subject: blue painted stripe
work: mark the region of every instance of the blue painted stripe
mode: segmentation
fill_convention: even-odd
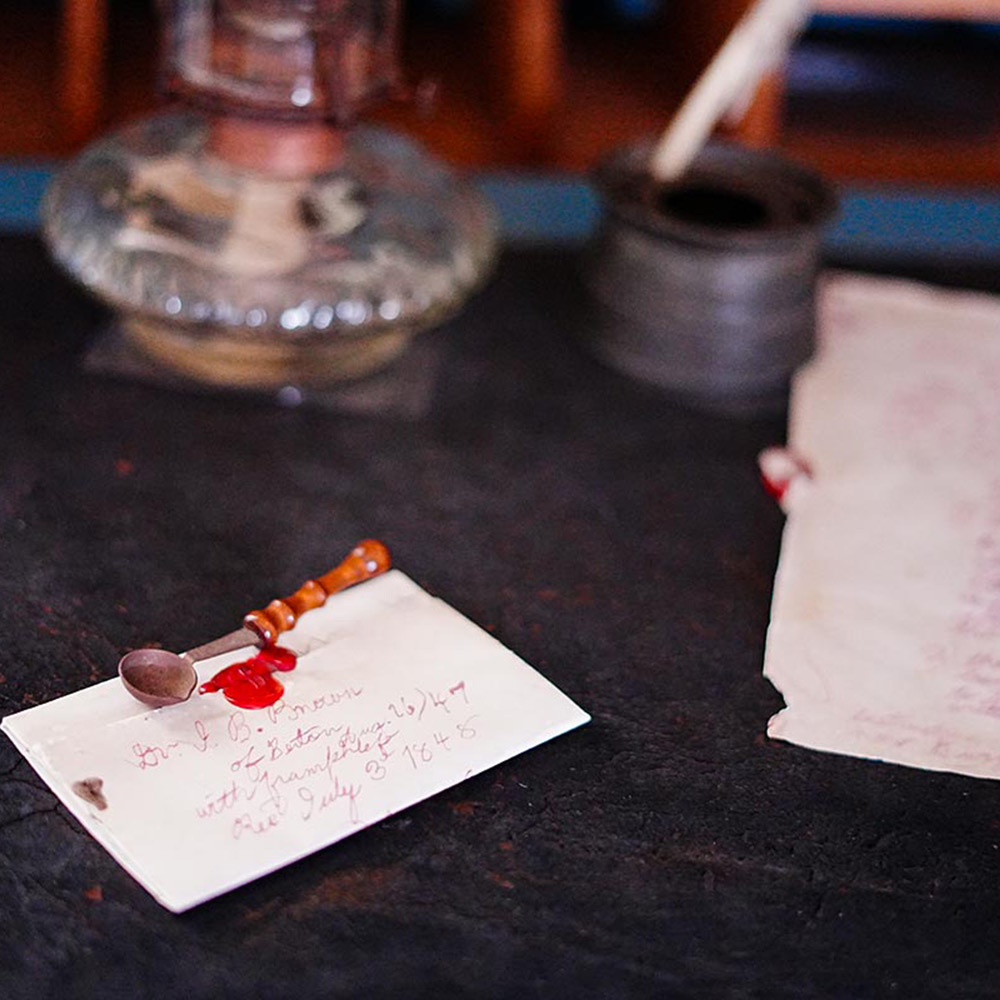
[[[840,210],[825,234],[824,247],[828,254],[840,260],[890,259],[908,263],[931,259],[975,263],[1000,260],[1000,197],[979,191],[914,191],[894,186],[850,186],[840,193]],[[592,234],[600,214],[599,200],[584,181],[537,177],[519,177],[507,174],[482,179],[479,185],[496,206],[506,240],[518,243],[582,242]]]
[[[827,230],[823,244],[830,255],[843,260],[895,259],[905,263],[933,259],[960,260],[972,263],[1000,259],[1000,197],[979,191],[957,192],[946,191],[920,192],[888,186],[851,187],[840,193],[840,211]],[[480,186],[497,208],[505,238],[513,243],[580,242],[592,235],[601,210],[593,190],[583,181],[504,174],[481,179]]]
[[[1000,197],[980,191],[919,191],[889,186],[855,186],[841,192],[841,210],[826,233],[825,248],[839,261],[887,259],[908,263],[931,259],[972,263],[1000,261]],[[600,215],[599,199],[584,180],[556,174],[481,174],[475,182],[496,208],[505,241],[516,244],[579,244],[593,233]],[[39,203],[53,169],[49,164],[0,164],[0,231],[29,232],[37,228]]]
[[[847,189],[842,195],[840,213],[826,234],[825,246],[834,256],[867,259],[886,256],[913,261],[930,258],[975,263],[1000,260],[1000,197],[979,192],[934,191],[916,192],[885,186]]]
[[[482,175],[476,179],[476,184],[492,203],[498,216],[505,241],[520,243],[555,243],[578,242],[587,238],[595,229],[600,215],[599,201],[592,188],[585,181],[564,175],[504,174]]]
[[[15,164],[0,164],[0,231],[30,231],[37,228],[39,208],[44,191],[52,173],[50,165],[31,163]]]

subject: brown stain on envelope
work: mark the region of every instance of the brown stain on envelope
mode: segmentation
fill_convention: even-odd
[[[109,806],[103,792],[103,780],[97,777],[89,777],[73,783],[70,788],[76,795],[93,805],[100,811],[106,810]]]

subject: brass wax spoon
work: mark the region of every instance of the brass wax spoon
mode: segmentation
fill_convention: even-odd
[[[274,645],[278,635],[293,628],[301,615],[324,604],[329,596],[385,572],[391,565],[390,553],[380,541],[366,540],[359,543],[337,567],[315,580],[307,580],[292,596],[272,601],[265,609],[252,611],[243,618],[243,628],[181,654],[158,649],[138,649],[128,653],[119,662],[118,673],[126,690],[141,703],[154,708],[182,703],[192,696],[198,681],[194,663],[228,652],[247,647],[265,648]]]

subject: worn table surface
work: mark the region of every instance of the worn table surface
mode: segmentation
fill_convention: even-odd
[[[352,416],[309,408],[281,409],[256,399],[182,395],[84,372],[78,359],[104,317],[55,273],[31,236],[0,237],[2,474],[0,496],[0,712],[9,713],[111,676],[121,651],[155,640],[179,649],[229,629],[244,611],[325,568],[360,536],[383,537],[406,572],[514,648],[593,714],[593,723],[267,878],[177,918],[159,907],[69,816],[6,740],[0,740],[0,994],[10,1000],[81,997],[638,997],[995,997],[1000,989],[1000,785],[825,755],[765,740],[764,725],[781,701],[759,672],[783,517],[758,487],[755,453],[783,436],[783,419],[737,422],[690,413],[591,362],[573,342],[573,256],[557,249],[509,253],[492,285],[444,332],[431,400],[418,419]]]

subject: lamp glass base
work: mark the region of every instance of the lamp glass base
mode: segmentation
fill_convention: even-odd
[[[154,361],[200,382],[265,388],[294,382],[308,385],[361,377],[395,359],[415,332],[439,323],[457,310],[488,273],[495,254],[495,224],[484,199],[411,141],[383,129],[360,127],[327,144],[329,155],[298,173],[279,147],[294,137],[279,124],[246,135],[261,148],[238,157],[220,155],[219,128],[197,114],[166,114],[144,120],[94,144],[64,169],[52,184],[44,208],[44,230],[56,258],[76,278],[121,313],[128,336]],[[230,130],[223,136],[231,151],[234,139]],[[272,165],[255,171],[253,163]]]

